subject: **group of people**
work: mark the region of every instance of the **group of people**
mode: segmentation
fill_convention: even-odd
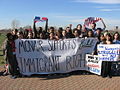
[[[23,31],[18,31],[18,33],[16,29],[16,35],[17,35],[19,39],[42,39],[57,40],[61,39],[76,38],[83,38],[94,37],[98,37],[98,39],[100,35],[103,30],[105,30],[105,26],[106,27],[105,25],[103,29],[99,28],[96,29],[96,24],[94,23],[91,24],[91,29],[87,28],[86,28],[80,24],[77,25],[76,28],[72,29],[72,25],[70,24],[69,26],[64,29],[61,27],[59,27],[57,31],[54,27],[50,27],[47,31],[45,29],[44,31],[42,27],[40,27],[36,28],[36,23],[35,22],[33,26],[33,30],[31,29],[26,29]]]
[[[120,34],[117,32],[116,31],[113,35],[107,30],[105,30],[106,27],[103,21],[102,19],[102,21],[104,28],[96,28],[96,23],[92,23],[91,26],[91,28],[87,28],[83,26],[80,24],[77,25],[76,28],[72,29],[72,25],[71,24],[67,27],[64,30],[61,26],[57,31],[54,27],[51,27],[46,31],[41,27],[36,28],[36,24],[34,21],[33,29],[26,29],[23,31],[16,29],[15,29],[11,31],[13,32],[7,33],[7,39],[4,45],[4,49],[3,49],[5,57],[6,63],[6,69],[3,75],[7,75],[10,74],[11,76],[11,78],[15,78],[19,76],[20,76],[20,74],[18,64],[16,59],[16,55],[15,50],[16,52],[15,45],[15,40],[18,39],[42,39],[57,40],[61,39],[76,38],[98,38],[99,42],[96,44],[120,44]],[[106,67],[105,70],[102,70],[102,76],[105,77],[108,75],[111,75],[111,63],[105,62],[103,62],[103,68]],[[93,53],[93,54],[97,54],[97,50],[96,49]],[[110,68],[108,69],[110,70],[106,70],[106,69]]]

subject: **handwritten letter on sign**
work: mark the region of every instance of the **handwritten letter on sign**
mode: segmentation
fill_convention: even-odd
[[[106,61],[118,61],[120,56],[120,45],[118,44],[114,44],[108,45],[104,44],[100,44],[96,47],[98,48],[98,52],[99,60]]]

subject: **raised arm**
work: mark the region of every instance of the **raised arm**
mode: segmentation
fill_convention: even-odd
[[[102,18],[101,17],[101,21],[104,27],[103,30],[105,30],[106,26]]]
[[[36,24],[35,26],[36,22],[34,22],[33,26],[33,30],[35,37],[33,38],[37,38],[37,33]]]

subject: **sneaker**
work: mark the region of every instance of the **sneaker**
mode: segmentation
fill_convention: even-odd
[[[7,76],[8,74],[9,73],[5,72],[4,71],[3,76]]]
[[[18,77],[10,75],[11,80],[12,79],[16,79]]]
[[[112,76],[110,75],[107,77],[112,78]]]

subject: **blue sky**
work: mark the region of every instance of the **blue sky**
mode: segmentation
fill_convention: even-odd
[[[19,20],[20,24],[19,26],[21,26],[32,25],[34,16],[48,17],[49,21],[49,26],[60,26],[64,27],[68,25],[69,24],[73,24],[74,28],[78,23],[83,24],[85,18],[86,19],[88,17],[99,17],[103,18],[103,19],[106,24],[108,29],[114,28],[115,24],[116,25],[120,26],[120,0],[0,0],[0,29],[5,28],[11,28],[11,24],[12,20]],[[38,23],[38,27],[39,25],[43,26],[45,24],[43,23]],[[99,24],[98,27],[99,25],[101,26],[103,24]]]

